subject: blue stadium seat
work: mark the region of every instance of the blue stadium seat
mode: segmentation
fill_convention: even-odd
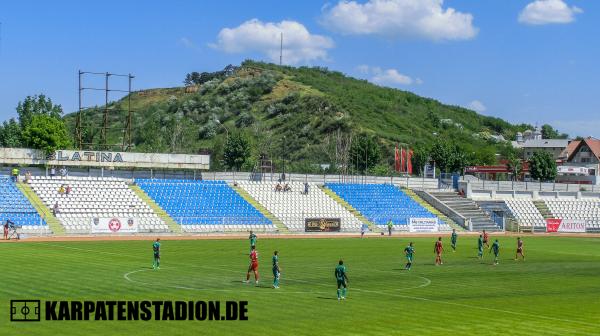
[[[180,225],[243,225],[247,226],[260,225],[272,225],[271,221],[244,199],[224,181],[169,180],[161,179],[137,179],[136,184],[160,206]]]
[[[369,220],[378,225],[385,225],[391,220],[394,225],[408,225],[410,218],[436,218],[436,216],[430,212],[406,194],[399,188],[390,184],[356,184],[332,183],[325,186],[330,189],[347,202]]]
[[[21,192],[8,176],[0,176],[0,222],[1,220],[3,225],[7,220],[9,220],[20,226],[47,226],[46,221],[42,219],[29,201]]]

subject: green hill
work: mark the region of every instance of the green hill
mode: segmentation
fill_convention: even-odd
[[[148,152],[196,153],[206,150],[212,151],[214,169],[223,169],[221,162],[227,127],[230,132],[243,132],[251,142],[253,156],[242,168],[251,171],[259,154],[264,153],[273,159],[276,165],[281,163],[282,153],[286,152],[286,166],[295,171],[310,172],[316,170],[316,164],[329,164],[336,168],[349,160],[348,149],[349,139],[357,139],[366,135],[372,137],[380,149],[379,170],[387,170],[393,162],[393,147],[397,143],[420,149],[429,148],[438,139],[457,145],[466,156],[469,164],[493,164],[497,158],[496,154],[506,155],[510,149],[505,143],[498,142],[490,135],[501,135],[507,139],[513,139],[516,132],[524,130],[529,125],[513,125],[500,119],[481,115],[462,107],[445,105],[432,99],[421,97],[406,91],[382,87],[320,67],[289,67],[250,61],[246,61],[229,73],[219,72],[211,79],[191,88],[171,88],[147,90],[131,93],[131,104],[135,111],[133,123],[135,151]],[[118,129],[124,126],[127,97],[111,104],[111,128],[108,138],[114,143],[121,143],[123,135]],[[99,142],[103,108],[85,110],[84,114],[85,136],[90,142]],[[70,129],[74,130],[75,114],[69,114],[65,119]]]

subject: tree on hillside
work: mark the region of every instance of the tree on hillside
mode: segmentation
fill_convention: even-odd
[[[566,139],[568,138],[568,134],[563,133],[559,133],[559,131],[555,129],[550,125],[548,124],[544,124],[541,129],[543,139]]]
[[[33,117],[37,115],[43,115],[55,118],[56,119],[60,119],[63,113],[62,106],[53,104],[51,99],[42,94],[38,95],[28,96],[23,101],[18,103],[16,110],[19,118],[19,123],[22,130],[24,130],[31,122]]]
[[[184,84],[187,86],[194,85],[200,85],[205,83],[213,79],[218,78],[220,79],[225,78],[233,74],[237,69],[237,67],[230,64],[230,65],[226,66],[223,70],[214,72],[204,72],[200,73],[195,71],[187,74],[184,80]]]
[[[31,148],[43,150],[46,154],[50,154],[59,149],[69,148],[71,145],[71,139],[67,131],[67,129],[63,121],[52,116],[41,114],[39,114],[32,117],[27,127],[23,131],[22,135],[24,142],[24,144]]]
[[[438,139],[433,145],[430,151],[430,158],[435,161],[441,172],[460,172],[469,163],[466,155],[462,149],[458,145]]]
[[[507,168],[512,174],[512,181],[516,181],[521,174],[522,172],[522,162],[516,155],[512,154],[507,158]]]
[[[421,175],[425,166],[428,162],[429,158],[429,150],[427,149],[423,146],[416,146],[413,150],[413,154],[411,158],[412,159],[413,173],[418,174],[416,175]]]
[[[42,94],[38,95],[28,96],[22,101],[18,103],[16,110],[18,117],[18,121],[13,118],[3,123],[0,127],[0,145],[4,147],[22,147],[30,144],[29,133],[25,134],[25,130],[30,127],[35,117],[42,116],[52,118],[59,123],[61,123],[63,128],[66,128],[61,118],[63,112],[61,106],[53,104],[51,99]]]
[[[451,163],[451,155],[450,151],[451,151],[449,144],[447,142],[438,140],[433,145],[430,151],[430,156],[433,161],[435,161],[436,165],[442,172],[446,172]]]
[[[2,147],[17,148],[22,147],[22,143],[21,130],[19,123],[13,118],[8,121],[4,121],[0,128],[0,146]]]
[[[232,133],[227,139],[224,150],[223,156],[223,160],[226,167],[239,171],[242,166],[247,160],[250,156],[251,150],[250,144],[247,138],[240,133]]]
[[[379,163],[381,156],[381,150],[379,145],[373,137],[364,135],[353,138],[350,149],[350,160],[351,166],[359,172],[363,173],[374,167]]]
[[[529,161],[529,165],[530,173],[533,179],[541,181],[550,181],[554,180],[557,174],[557,166],[555,161],[551,155],[547,152],[543,151],[538,151],[540,152],[535,152]]]

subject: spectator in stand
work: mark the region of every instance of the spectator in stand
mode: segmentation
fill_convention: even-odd
[[[62,196],[64,195],[66,191],[64,185],[61,185],[58,191],[59,195]]]
[[[306,182],[305,181],[304,188],[304,194],[307,195],[309,194],[309,184]]]
[[[57,200],[53,207],[52,211],[54,216],[60,212],[59,209],[59,205]]]
[[[71,189],[70,185],[67,185],[65,191],[65,192],[68,197],[69,193],[70,195]]]
[[[25,183],[29,183],[31,179],[32,175],[30,171],[28,171],[30,170],[26,171],[25,178]]]
[[[60,173],[61,177],[66,177],[68,176],[68,172],[67,168],[63,166],[62,168],[61,166]]]
[[[283,189],[284,192],[291,191],[291,187],[286,183]]]
[[[16,167],[12,169],[12,174],[11,172],[13,182],[18,182],[19,169]]]
[[[54,166],[53,165],[50,169],[50,173],[49,173],[52,178],[56,175],[56,170]]]
[[[277,192],[281,192],[283,189],[280,183],[278,183],[275,188],[276,193]]]

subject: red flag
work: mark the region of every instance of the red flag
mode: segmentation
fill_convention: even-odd
[[[412,162],[413,150],[409,150],[407,156],[407,171],[409,175],[412,175],[412,170],[413,172],[412,166]]]
[[[406,164],[406,154],[407,154],[403,147],[402,149],[401,147],[401,165],[400,172],[405,172]]]
[[[396,144],[395,151],[395,170],[396,172],[400,172],[401,163],[400,162],[400,156],[397,145]]]

